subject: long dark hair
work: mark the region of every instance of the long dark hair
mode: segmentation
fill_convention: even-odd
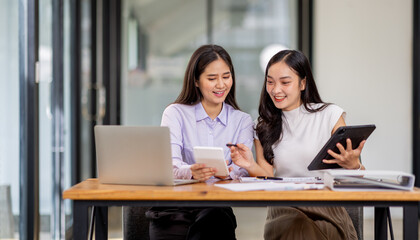
[[[256,128],[257,135],[262,145],[264,157],[272,166],[273,164],[274,154],[272,148],[272,146],[281,140],[283,127],[282,114],[282,110],[277,108],[274,104],[270,96],[266,90],[266,82],[269,68],[274,64],[282,61],[288,65],[300,78],[300,84],[302,84],[302,80],[306,77],[306,84],[305,89],[301,91],[301,100],[305,108],[309,112],[315,112],[323,110],[328,104],[322,101],[316,86],[308,59],[306,57],[302,52],[294,50],[283,50],[274,55],[270,60],[267,65],[265,73],[265,78],[260,97],[259,112],[258,122]],[[324,103],[321,107],[314,109],[310,107],[310,103]]]
[[[235,77],[234,68],[230,56],[224,48],[220,46],[216,45],[203,45],[196,50],[192,55],[186,69],[184,78],[183,85],[181,92],[177,98],[174,103],[177,103],[189,105],[193,105],[197,103],[201,100],[203,96],[198,87],[196,87],[195,82],[199,81],[199,76],[203,73],[205,69],[211,62],[215,61],[220,58],[229,66],[233,83],[229,92],[225,100],[225,102],[229,104],[234,108],[239,110],[239,107],[236,101],[235,96]]]

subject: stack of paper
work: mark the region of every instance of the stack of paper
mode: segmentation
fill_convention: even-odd
[[[245,183],[216,184],[215,185],[215,186],[227,189],[233,191],[256,191],[260,190],[271,191],[276,191],[297,190],[321,189],[325,188],[323,184],[317,184],[311,183],[313,184],[301,183],[282,183],[267,181],[263,182]]]
[[[409,191],[413,190],[415,175],[403,172],[393,171],[365,170],[331,170],[324,170],[324,184],[331,189],[337,191],[372,191],[376,190],[380,191],[387,190],[402,190]]]
[[[259,183],[266,182],[285,183],[323,183],[322,179],[318,177],[269,177],[265,178],[259,177],[240,177],[240,181],[244,183],[250,183],[261,182]]]

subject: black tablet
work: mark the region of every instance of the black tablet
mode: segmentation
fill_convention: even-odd
[[[327,142],[308,166],[308,170],[315,170],[337,168],[342,168],[337,164],[331,164],[323,163],[322,159],[333,159],[333,157],[328,154],[328,148],[335,152],[339,154],[339,150],[335,144],[340,143],[346,148],[346,139],[349,138],[351,139],[353,149],[357,148],[362,141],[367,139],[377,126],[371,125],[345,126],[338,128]]]

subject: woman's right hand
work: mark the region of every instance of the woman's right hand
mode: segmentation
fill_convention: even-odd
[[[235,146],[231,146],[230,148],[231,152],[231,158],[234,163],[238,166],[247,169],[251,167],[255,163],[252,152],[246,145],[242,144],[236,144],[236,148]]]
[[[192,173],[193,179],[195,179],[201,181],[205,181],[209,179],[215,175],[216,171],[216,169],[210,168],[205,166],[205,164],[196,163],[196,164],[191,165],[190,169]]]

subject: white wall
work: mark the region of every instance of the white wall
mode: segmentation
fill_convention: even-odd
[[[377,128],[369,139],[362,153],[362,161],[368,169],[396,170],[410,172],[412,171],[412,58],[412,0],[316,0],[314,7],[314,47],[313,68],[318,87],[324,101],[336,103],[347,111],[347,125],[372,123],[376,124]]]
[[[374,123],[377,128],[367,142],[362,153],[362,160],[367,169],[396,170],[408,172],[412,172],[412,32],[412,0],[316,0],[314,6],[314,47],[313,68],[315,77],[321,96],[324,101],[336,103],[347,111],[347,125]],[[402,218],[402,210],[398,208],[392,208],[391,214],[395,219]],[[373,218],[373,208],[365,208],[365,218]]]

